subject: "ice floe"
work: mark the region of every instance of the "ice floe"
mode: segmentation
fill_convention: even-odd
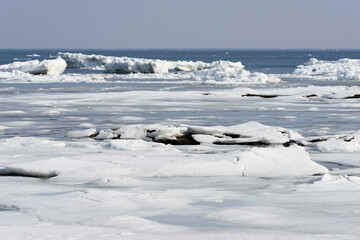
[[[29,54],[25,56],[29,57],[40,57],[40,55],[38,54]]]
[[[304,77],[320,77],[325,79],[342,80],[360,80],[360,59],[349,59],[345,58],[334,61],[327,61],[319,60],[315,58],[311,58],[310,60],[303,65],[300,65],[292,72],[296,75]]]
[[[20,75],[16,72],[30,73],[31,74],[37,75],[41,74],[56,75],[63,73],[65,70],[67,65],[65,61],[60,57],[57,57],[59,58],[41,61],[35,60],[23,62],[14,62],[9,64],[1,65],[0,66],[0,72],[10,72],[15,75]],[[8,77],[12,75],[5,75],[4,73],[0,73],[0,77],[4,77],[4,76]]]

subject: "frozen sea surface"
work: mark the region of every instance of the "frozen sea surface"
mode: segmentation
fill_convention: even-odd
[[[309,239],[359,239],[360,211],[360,92],[359,67],[360,51],[341,51],[305,50],[301,51],[181,50],[71,50],[39,50],[0,50],[0,185],[0,239]],[[59,56],[67,62],[66,71],[45,71],[46,75],[33,75],[29,70]]]

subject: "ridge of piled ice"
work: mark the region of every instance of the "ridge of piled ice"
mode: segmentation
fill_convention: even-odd
[[[185,137],[186,139],[185,144],[190,144],[194,140],[198,143],[231,144],[252,144],[256,143],[261,144],[278,145],[301,141],[304,138],[296,131],[280,127],[267,126],[257,122],[248,122],[241,124],[227,127],[223,126],[203,127],[205,126],[189,126],[183,125],[179,126],[171,125],[135,125],[123,126],[116,130],[108,129],[102,130],[95,136],[96,130],[94,129],[76,131],[67,133],[67,136],[75,138],[83,137],[87,137],[91,135],[98,140],[103,140],[116,138],[129,139],[152,139],[158,142],[177,141],[181,142]]]
[[[167,73],[171,70],[176,71],[183,71],[188,72],[197,71],[208,68],[212,68],[224,65],[237,71],[245,67],[240,62],[220,61],[215,61],[211,63],[207,63],[199,61],[171,61],[156,59],[133,58],[129,57],[121,57],[97,55],[94,54],[88,55],[80,53],[65,53],[59,52],[58,56],[62,57],[67,63],[69,68],[101,68],[105,69],[105,72],[112,73],[121,73],[125,74],[130,73]]]
[[[153,73],[163,73],[161,74],[168,73],[168,71],[174,66],[171,62],[159,60],[155,59],[155,60],[135,58],[120,57],[122,58],[115,58],[110,62],[105,64],[105,72],[108,73],[118,73],[122,74],[137,73],[146,73],[144,74]]]
[[[107,73],[114,73],[127,74],[134,73],[157,74],[167,74],[170,72],[190,72],[190,75],[183,75],[184,78],[189,78],[194,80],[203,81],[210,83],[216,83],[219,81],[232,84],[241,83],[255,83],[280,82],[279,78],[261,73],[251,73],[245,70],[241,62],[219,61],[215,61],[211,63],[207,63],[199,61],[195,62],[191,61],[171,61],[155,59],[132,58],[126,57],[120,57],[97,55],[87,55],[80,53],[63,53],[59,52],[58,55],[62,57],[67,62],[69,67],[78,68],[98,68],[103,69]]]
[[[104,67],[106,63],[110,63],[113,60],[117,58],[115,57],[107,56],[91,54],[92,55],[88,55],[80,53],[66,53],[58,52],[60,53],[56,54],[66,61],[69,68],[89,68]]]
[[[315,58],[311,58],[310,60],[302,65],[297,66],[293,73],[297,75],[305,77],[310,76],[310,77],[319,76],[327,79],[342,80],[360,80],[360,59],[350,59],[346,58],[340,59],[336,61],[329,61],[319,60]]]
[[[40,61],[36,60],[34,60],[23,62],[14,62],[9,64],[1,65],[0,66],[0,72],[10,72],[19,75],[21,75],[16,72],[28,73],[32,74],[37,75],[41,74],[56,75],[60,74],[64,72],[67,66],[67,63],[61,57],[57,57],[59,58],[53,59]],[[2,73],[0,74],[9,77],[10,74],[5,74],[5,75]]]
[[[249,83],[258,83],[275,82],[279,82],[280,80],[279,78],[261,73],[256,72],[252,73],[244,69],[244,66],[239,62],[234,63],[227,61],[216,61],[212,63],[210,68],[202,69],[204,70],[196,71],[191,73],[191,78],[195,80],[201,81],[205,81],[211,83],[215,83],[218,81],[230,83],[236,83],[240,82],[244,83],[248,82]]]

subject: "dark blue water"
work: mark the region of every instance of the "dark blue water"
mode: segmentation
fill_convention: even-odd
[[[0,64],[10,63],[16,61],[22,61],[36,59],[47,59],[51,56],[55,56],[59,52],[69,52],[89,54],[97,54],[101,55],[122,57],[123,56],[140,58],[159,59],[175,61],[179,60],[212,62],[218,60],[226,60],[234,62],[240,61],[244,64],[246,69],[250,71],[257,71],[267,73],[290,73],[299,65],[314,57],[320,60],[337,60],[343,58],[347,58],[360,59],[360,50],[230,50],[168,50],[114,50],[74,49],[70,50],[66,49],[52,49],[48,50],[40,49],[0,49]],[[39,54],[41,57],[27,57],[32,54]],[[72,71],[70,68],[66,71]]]

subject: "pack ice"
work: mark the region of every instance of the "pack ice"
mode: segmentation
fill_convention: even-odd
[[[215,61],[211,63],[207,63],[199,61],[170,61],[155,59],[132,58],[126,57],[118,57],[98,55],[87,55],[80,53],[63,53],[59,52],[58,55],[62,57],[67,63],[69,67],[76,68],[88,68],[103,69],[107,73],[112,73],[127,74],[134,73],[157,74],[167,74],[171,72],[183,73],[179,76],[183,76],[184,79],[191,79],[199,81],[205,81],[211,83],[224,82],[234,84],[241,82],[255,83],[280,82],[279,78],[261,73],[251,73],[245,70],[241,62],[219,61]],[[190,75],[183,74],[190,71]]]

